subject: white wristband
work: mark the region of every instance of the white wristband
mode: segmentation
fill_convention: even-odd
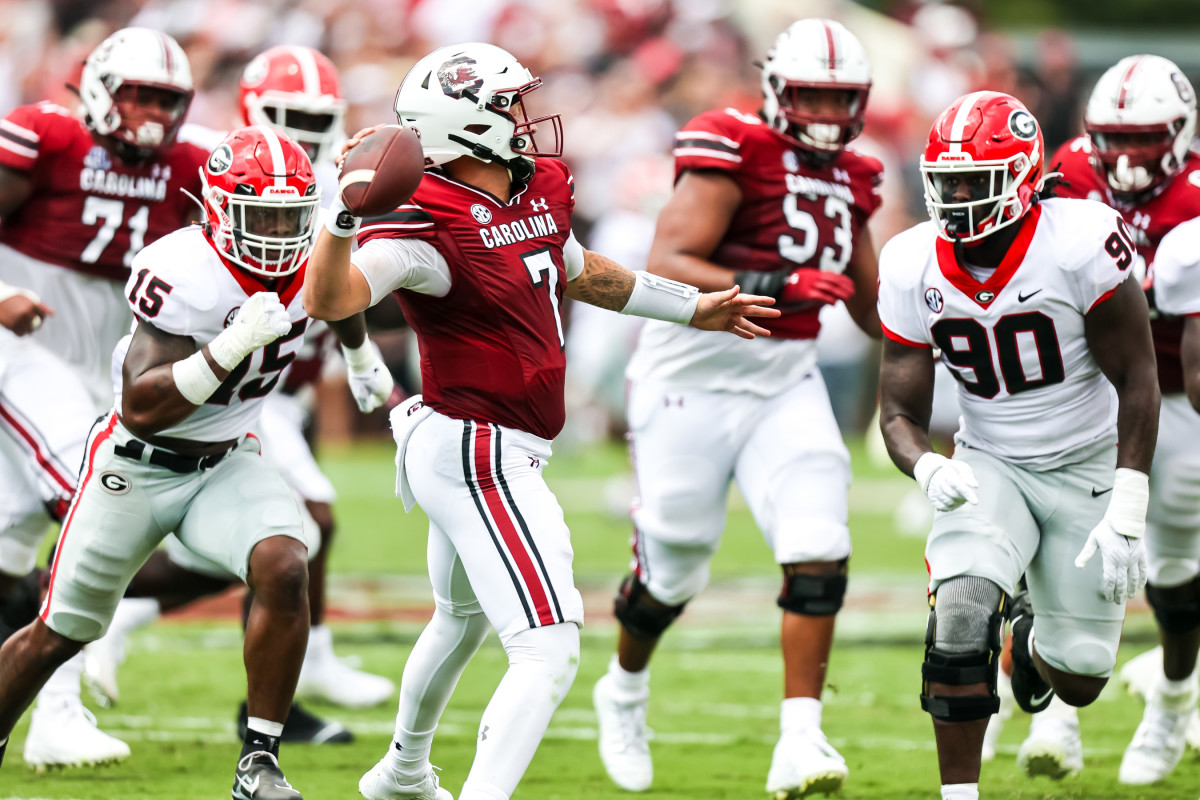
[[[1126,468],[1119,468],[1115,471],[1112,495],[1105,518],[1116,532],[1128,538],[1141,538],[1144,533],[1149,498],[1148,475],[1137,470]]]
[[[209,365],[202,351],[198,351],[188,358],[172,363],[172,375],[177,388],[182,396],[194,405],[202,405],[222,384]]]
[[[945,464],[946,458],[937,453],[931,451],[922,454],[914,464],[913,469],[913,476],[922,491],[927,491],[929,483],[934,472]]]
[[[696,287],[642,271],[636,273],[635,286],[625,306],[620,313],[688,325],[694,315],[701,293]]]
[[[341,349],[350,373],[361,373],[369,369],[375,362],[377,358],[377,351],[370,339],[365,337],[363,344],[356,348],[350,348],[343,344]]]
[[[325,217],[325,229],[334,236],[341,238],[352,238],[357,234],[362,218],[355,215],[347,209],[339,194],[327,210]]]

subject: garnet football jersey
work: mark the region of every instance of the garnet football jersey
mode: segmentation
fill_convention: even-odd
[[[1156,300],[1156,252],[1163,237],[1182,222],[1200,216],[1200,156],[1190,151],[1181,172],[1162,185],[1159,190],[1143,203],[1133,206],[1116,201],[1103,180],[1090,163],[1091,145],[1088,136],[1080,136],[1067,142],[1059,149],[1050,163],[1057,164],[1067,184],[1057,191],[1060,196],[1087,198],[1107,203],[1123,215],[1138,251],[1136,275],[1146,290],[1151,306],[1151,327],[1154,340],[1160,387],[1164,394],[1184,391],[1180,353],[1182,322],[1160,307]]]
[[[357,237],[361,249],[378,239],[412,239],[430,244],[444,260],[450,274],[450,290],[442,297],[402,288],[396,291],[404,316],[417,335],[421,356],[422,393],[425,403],[448,417],[500,424],[552,440],[564,425],[564,341],[560,307],[567,280],[563,249],[570,236],[570,216],[574,206],[572,178],[563,162],[539,157],[533,179],[505,204],[489,193],[458,182],[437,171],[428,171],[410,202],[389,214],[365,220]]]
[[[734,179],[743,197],[730,225],[708,261],[732,271],[776,271],[787,266],[844,272],[863,227],[880,204],[881,163],[848,147],[828,167],[816,168],[805,165],[792,147],[757,117],[730,108],[702,113],[677,132],[674,152],[676,179],[687,170],[716,170]],[[812,342],[820,331],[819,305],[756,322],[773,333],[770,339],[748,340],[651,320],[647,322],[627,374],[632,380],[651,379],[677,385],[773,395],[803,377],[816,365],[816,354]]]
[[[304,269],[280,280],[268,290],[250,273],[225,263],[197,225],[174,232],[143,249],[135,258],[125,291],[134,316],[169,334],[192,337],[198,349],[210,342],[227,327],[248,297],[259,291],[276,291],[293,323],[290,332],[248,355],[201,407],[179,423],[157,433],[161,436],[207,442],[218,442],[238,438],[252,429],[258,420],[262,398],[281,385],[280,376],[301,350],[308,321],[300,294],[303,282]],[[112,371],[117,408],[121,409],[122,367],[132,334],[119,341],[112,355]]]
[[[886,337],[909,346],[941,348],[943,361],[956,377],[963,424],[956,441],[1030,469],[1043,470],[1073,462],[1115,442],[1116,396],[1090,353],[1084,333],[1084,316],[1130,276],[1135,252],[1115,211],[1099,202],[1053,198],[1034,206],[1000,266],[983,284],[958,266],[951,243],[939,237],[932,222],[923,223],[892,238],[880,254],[879,312]]]
[[[0,242],[34,259],[123,283],[133,258],[143,245],[171,232],[200,214],[198,207],[181,189],[200,197],[199,170],[207,160],[208,150],[180,140],[143,165],[126,165],[97,143],[83,122],[61,107],[48,102],[16,108],[0,124],[0,166],[29,176],[33,193],[17,212],[0,222]]]

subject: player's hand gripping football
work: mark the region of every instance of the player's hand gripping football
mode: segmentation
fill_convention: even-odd
[[[979,484],[970,465],[962,461],[956,461],[931,451],[922,455],[914,465],[913,475],[935,510],[944,512],[952,510],[966,503],[978,504],[978,496],[975,490]]]
[[[394,389],[394,379],[383,361],[378,346],[369,340],[361,347],[353,350],[343,347],[343,351],[347,364],[349,385],[356,404],[361,412],[368,413],[380,407],[390,396]]]
[[[44,318],[54,313],[51,308],[44,304],[36,294],[28,290],[11,287],[6,288],[0,285],[0,325],[8,329],[20,337],[38,330]]]
[[[342,143],[339,153],[333,158],[340,171],[348,151],[360,143],[363,138],[384,125],[381,124],[368,127],[360,130]]]
[[[1106,600],[1120,604],[1137,595],[1147,582],[1148,568],[1142,537],[1145,529],[1145,520],[1148,503],[1148,477],[1144,472],[1126,468],[1117,468],[1111,498],[1103,520],[1091,531],[1083,548],[1075,560],[1075,567],[1082,569],[1098,551],[1102,560],[1102,594]]]
[[[770,332],[752,322],[750,318],[772,318],[780,316],[780,311],[768,307],[776,303],[772,297],[741,294],[738,285],[727,290],[701,294],[694,314],[689,323],[692,327],[704,330],[727,331],[746,339],[753,339],[758,335],[769,336]]]

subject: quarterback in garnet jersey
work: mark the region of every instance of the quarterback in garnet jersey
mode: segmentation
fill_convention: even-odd
[[[330,217],[317,241],[305,285],[305,306],[316,319],[344,319],[395,292],[420,343],[423,394],[392,410],[392,429],[398,445],[396,492],[408,510],[418,502],[430,518],[428,560],[436,610],[405,664],[393,747],[360,781],[359,791],[370,800],[404,797],[449,800],[428,762],[433,732],[460,674],[492,627],[508,654],[508,669],[483,715],[475,761],[459,795],[460,800],[485,800],[512,796],[577,668],[583,607],[573,580],[571,542],[561,509],[542,476],[564,417],[564,342],[560,305],[564,295],[613,310],[751,336],[767,333],[751,320],[778,313],[754,304],[771,300],[728,291],[702,295],[693,287],[631,271],[581,247],[571,234],[572,177],[560,161],[559,115],[529,118],[525,97],[541,83],[509,53],[492,44],[472,43],[440,48],[416,63],[395,95],[398,121],[418,131],[428,168],[412,201],[381,217],[359,220],[343,207]],[[358,230],[360,248],[351,255],[350,238]],[[550,133],[553,146],[538,147]],[[366,131],[346,143],[354,147]]]
[[[1188,725],[1198,730],[1196,665],[1200,614],[1194,610],[1200,584],[1200,509],[1195,500],[1200,489],[1200,455],[1195,447],[1179,445],[1200,440],[1200,420],[1185,395],[1184,330],[1190,322],[1173,297],[1161,303],[1160,288],[1172,292],[1189,283],[1194,261],[1172,259],[1172,285],[1161,288],[1157,260],[1160,242],[1179,225],[1200,215],[1200,156],[1190,149],[1196,130],[1197,107],[1193,87],[1174,63],[1156,55],[1135,55],[1122,60],[1101,75],[1088,101],[1084,122],[1087,133],[1064,144],[1051,161],[1064,176],[1059,195],[1101,200],[1121,212],[1138,251],[1137,271],[1149,301],[1162,404],[1156,457],[1150,475],[1150,503],[1147,516],[1148,599],[1159,623],[1162,645],[1141,658],[1147,677],[1145,716],[1124,756],[1119,773],[1121,783],[1140,785],[1164,779],[1182,759]],[[1039,735],[1037,717],[1027,747],[1053,734]],[[1081,752],[1077,726],[1066,731],[1073,739],[1073,750]]]
[[[865,224],[880,205],[881,163],[847,146],[861,131],[871,74],[860,42],[838,22],[807,18],[781,33],[763,67],[763,108],[760,116],[728,109],[703,112],[675,134],[675,192],[660,215],[648,270],[713,291],[733,286],[776,297],[782,316],[762,323],[772,338],[745,341],[652,321],[646,324],[627,370],[630,439],[637,477],[633,566],[618,592],[614,610],[621,624],[616,657],[594,691],[601,758],[612,781],[631,792],[648,789],[654,775],[644,720],[649,698],[649,659],[658,640],[691,599],[703,589],[724,530],[729,483],[736,480],[781,568],[785,686],[779,738],[765,784],[771,794],[797,796],[839,788],[848,774],[845,762],[826,740],[821,727],[821,695],[837,612],[842,604],[851,549],[848,515],[849,460],[815,361],[820,309],[842,300],[863,331],[878,338],[875,253]]]
[[[208,152],[175,139],[192,97],[192,80],[185,53],[171,37],[150,29],[128,28],[111,35],[88,56],[79,78],[81,117],[50,103],[20,107],[0,121],[0,282],[40,299],[42,310],[29,320],[32,333],[19,339],[0,329],[0,487],[0,586],[31,569],[51,516],[60,518],[73,493],[88,427],[113,401],[109,367],[113,345],[129,330],[130,314],[124,288],[132,258],[145,245],[175,229],[197,213],[183,189],[199,194],[198,172]],[[23,755],[30,765],[86,764],[123,758],[130,752],[126,744],[98,732],[78,702],[81,658],[75,658],[51,678],[34,712]]]
[[[1099,695],[1115,665],[1126,601],[1146,583],[1143,542],[1159,402],[1146,300],[1132,273],[1136,254],[1120,215],[1097,201],[1039,197],[1045,188],[1043,139],[1038,123],[1017,99],[986,90],[961,97],[935,120],[920,166],[931,220],[893,237],[880,255],[879,313],[885,336],[881,376],[881,427],[889,453],[899,468],[913,476],[936,510],[926,549],[930,604],[920,702],[933,719],[944,800],[979,800],[980,763],[987,720],[998,711],[997,674],[1005,617],[1012,621],[1012,697],[1027,712],[1044,711],[1056,697],[1069,706],[1089,705]],[[934,379],[934,347],[956,379],[963,418],[952,459],[933,452],[927,433]],[[1023,575],[1029,590],[1017,592]]]

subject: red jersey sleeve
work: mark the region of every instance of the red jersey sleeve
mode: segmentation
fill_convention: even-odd
[[[715,110],[701,114],[690,121],[676,134],[673,154],[675,158],[675,180],[686,170],[714,169],[734,173],[742,168],[745,125],[738,125],[730,110]]]
[[[78,124],[65,108],[49,103],[41,103],[16,108],[0,121],[0,166],[21,172],[33,172],[41,156],[51,154],[68,145],[70,141],[66,128],[77,128]]]
[[[359,247],[375,239],[410,238],[429,240],[435,238],[435,225],[433,216],[416,202],[416,197],[413,202],[400,206],[392,212],[364,219],[357,235],[357,243]]]

